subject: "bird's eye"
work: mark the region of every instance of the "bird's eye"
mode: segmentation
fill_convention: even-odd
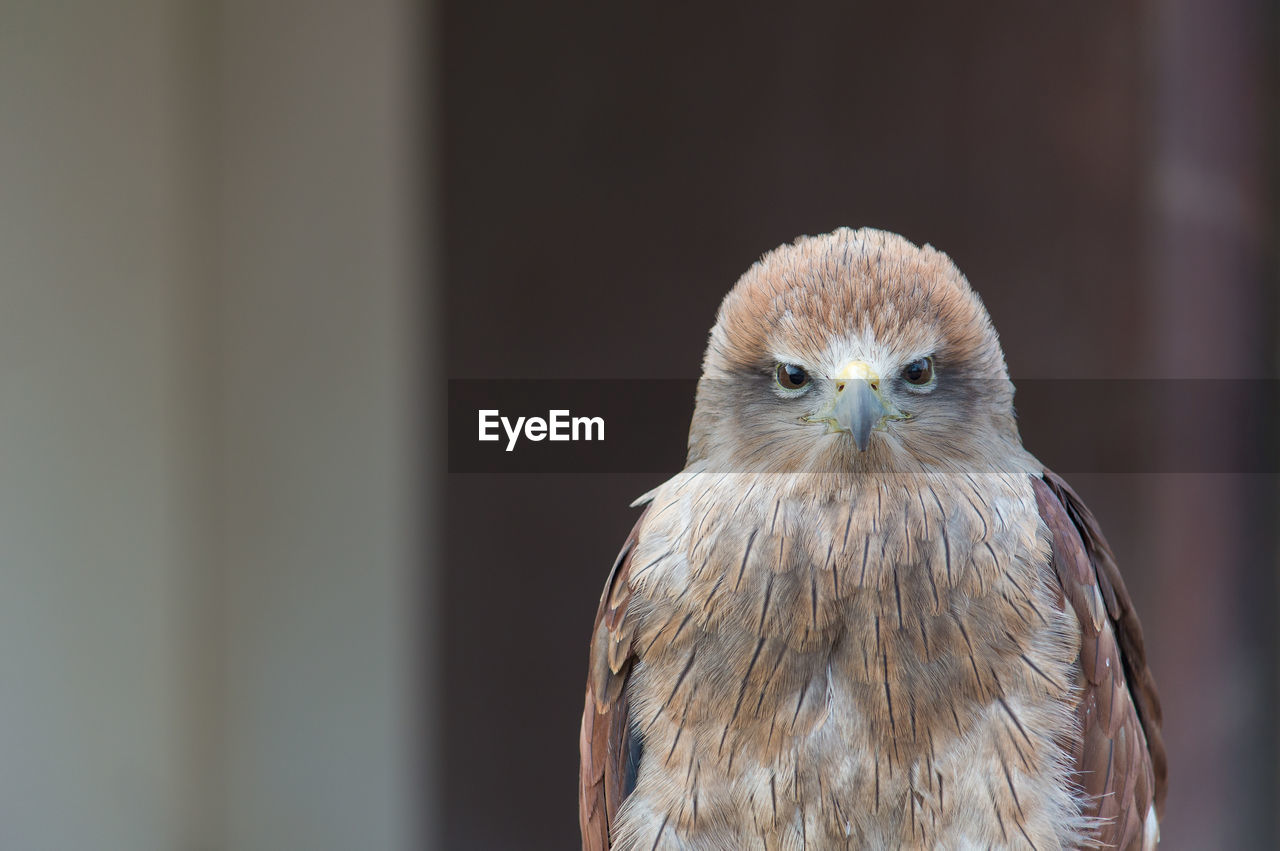
[[[902,378],[910,384],[918,386],[928,384],[933,378],[933,361],[931,357],[923,357],[912,362],[905,367],[902,372]]]
[[[789,390],[798,390],[808,385],[810,381],[808,373],[802,368],[793,364],[779,363],[776,369],[776,381],[783,388]]]

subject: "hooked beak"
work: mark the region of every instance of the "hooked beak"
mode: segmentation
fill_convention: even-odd
[[[835,398],[829,407],[813,417],[805,417],[809,422],[825,422],[830,430],[845,432],[851,435],[859,451],[866,451],[872,430],[883,429],[885,421],[908,419],[907,415],[886,402],[881,393],[881,379],[864,361],[853,361],[846,365],[833,376],[836,388]]]

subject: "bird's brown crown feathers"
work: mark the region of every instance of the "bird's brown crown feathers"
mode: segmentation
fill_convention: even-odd
[[[980,299],[947,255],[927,245],[920,248],[897,234],[866,228],[858,230],[843,228],[819,237],[805,237],[767,253],[743,275],[722,303],[703,367],[708,375],[770,367],[777,347],[796,347],[795,353],[821,359],[833,335],[898,342],[904,354],[909,346],[933,343],[940,360],[965,366],[966,377],[1008,378],[994,328]]]

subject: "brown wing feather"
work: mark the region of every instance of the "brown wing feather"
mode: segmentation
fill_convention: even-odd
[[[1152,675],[1147,666],[1141,627],[1113,555],[1096,521],[1072,489],[1057,475],[1045,469],[1043,480],[1033,480],[1040,514],[1053,536],[1053,564],[1066,602],[1070,604],[1081,626],[1080,677],[1081,699],[1077,709],[1083,736],[1071,747],[1075,761],[1075,779],[1090,800],[1085,814],[1104,820],[1096,836],[1104,847],[1140,848],[1144,821],[1152,802],[1162,816],[1168,767],[1161,733],[1161,708]]]
[[[638,533],[645,517],[642,513],[623,546],[607,579],[596,615],[591,645],[589,669],[580,736],[580,824],[584,851],[606,851],[610,846],[610,827],[624,796],[627,750],[628,706],[624,687],[632,663],[631,642],[635,621],[627,619],[627,607],[631,594],[628,580]]]

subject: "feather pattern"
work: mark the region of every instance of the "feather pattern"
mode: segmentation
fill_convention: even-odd
[[[579,800],[580,824],[584,851],[606,851],[610,846],[610,826],[627,791],[628,759],[630,755],[628,706],[624,689],[632,660],[630,641],[632,633],[627,616],[630,588],[629,577],[638,534],[645,517],[643,512],[622,547],[608,576],[596,615],[591,649],[589,675],[580,733],[580,767]]]
[[[1034,482],[1040,515],[1053,534],[1053,565],[1066,602],[1077,617],[1082,637],[1078,670],[1080,737],[1071,745],[1077,782],[1086,797],[1085,813],[1099,820],[1096,839],[1104,847],[1143,849],[1154,844],[1154,837],[1146,836],[1151,810],[1162,817],[1167,783],[1167,762],[1161,731],[1162,713],[1154,681],[1147,664],[1141,627],[1112,553],[1096,521],[1075,492],[1057,475],[1048,470]]]

